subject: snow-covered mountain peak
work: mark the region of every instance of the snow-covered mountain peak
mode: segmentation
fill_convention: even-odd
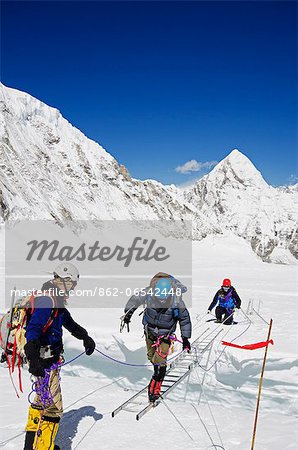
[[[185,220],[193,220],[193,234],[198,240],[207,235],[220,232],[220,228],[213,224],[186,202],[183,194],[174,186],[165,186],[154,180],[141,181],[131,178],[127,169],[119,163],[97,143],[88,138],[79,130],[71,125],[60,113],[57,109],[48,106],[28,94],[1,85],[0,98],[0,222],[18,219],[52,219],[59,223],[64,221],[97,219],[102,220],[178,220],[183,224]],[[185,226],[185,233],[189,232]]]
[[[0,137],[7,137],[8,124],[13,121],[22,131],[24,137],[29,134],[28,138],[36,144],[42,139],[45,144],[49,144],[54,157],[56,150],[60,153],[64,143],[75,140],[74,145],[68,145],[68,156],[76,157],[76,148],[82,145],[90,150],[96,150],[100,157],[106,159],[110,162],[115,162],[114,158],[97,143],[87,138],[81,131],[70,124],[62,115],[58,109],[51,107],[27,93],[7,87],[0,82],[0,121],[1,125],[0,132]]]
[[[7,87],[0,83],[0,99],[2,106],[5,105],[5,111],[11,114],[16,114],[20,120],[27,120],[34,116],[41,116],[52,122],[54,118],[56,121],[62,117],[59,111],[55,108],[50,107],[39,100],[24,92],[11,88]]]
[[[250,240],[253,249],[264,258],[268,259],[274,248],[279,247],[289,249],[296,258],[298,254],[297,244],[298,236],[295,223],[298,219],[297,202],[297,191],[293,189],[281,190],[268,185],[263,178],[261,174],[247,157],[239,151],[235,149],[215,167],[212,171],[197,182],[194,187],[185,191],[185,195],[189,202],[215,223],[219,223],[223,229],[231,230],[236,234]]]
[[[141,181],[130,177],[128,170],[117,162],[103,147],[88,138],[64,118],[57,109],[50,107],[28,94],[0,85],[0,222],[18,219],[50,219],[59,222],[77,220],[179,220],[182,224],[191,219],[194,239],[202,239],[209,235],[231,232],[248,240],[257,254],[268,260],[274,248],[289,249],[294,256],[298,258],[298,236],[296,224],[298,220],[296,188],[276,189],[266,183],[261,174],[244,154],[235,149],[208,174],[202,178],[191,188],[179,189],[172,185],[166,186],[154,180]],[[188,236],[186,228],[179,237]]]
[[[253,186],[260,188],[268,186],[261,174],[247,156],[235,148],[230,154],[217,164],[213,170],[206,176],[212,183],[216,180],[219,187],[225,184],[230,184],[236,187],[236,185],[245,189],[246,187]]]

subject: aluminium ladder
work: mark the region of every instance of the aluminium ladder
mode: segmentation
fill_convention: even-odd
[[[210,330],[210,326],[198,337],[191,343],[192,353],[190,354],[185,350],[178,355],[172,362],[168,364],[168,368],[162,385],[161,394],[161,398],[153,402],[148,402],[148,386],[145,387],[138,392],[118,407],[112,412],[112,417],[115,417],[120,411],[137,412],[136,416],[136,420],[140,420],[143,416],[153,408],[159,405],[166,396],[190,375],[191,371],[199,364],[202,359],[204,354],[223,330],[223,329],[218,330],[218,327],[209,333],[206,333]]]

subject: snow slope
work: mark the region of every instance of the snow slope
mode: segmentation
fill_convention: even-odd
[[[140,422],[136,421],[133,413],[124,412],[111,419],[111,411],[149,381],[151,368],[134,368],[114,363],[98,355],[84,356],[64,368],[62,372],[62,385],[64,397],[65,415],[60,428],[59,441],[63,449],[106,450],[156,448],[165,445],[174,450],[207,450],[212,448],[230,450],[249,449],[250,445],[263,350],[249,351],[230,349],[221,354],[223,346],[216,340],[207,368],[217,361],[205,376],[202,389],[203,370],[197,368],[192,374],[189,383],[185,382],[173,391],[166,403],[147,414]],[[276,345],[269,347],[255,450],[293,450],[297,448],[298,384],[297,331],[295,309],[297,298],[297,266],[267,264],[258,259],[247,242],[231,233],[230,235],[210,237],[193,244],[193,305],[191,312],[194,327],[193,338],[199,335],[207,326],[216,327],[214,323],[207,323],[205,314],[214,293],[220,285],[223,277],[230,276],[241,297],[245,313],[250,299],[254,299],[254,307],[258,310],[260,301],[260,313],[267,320],[274,318],[272,336]],[[96,341],[99,349],[108,355],[123,361],[140,364],[146,363],[145,347],[142,336],[141,317],[134,315],[130,333],[119,334],[119,318],[122,312],[118,309],[86,311],[74,309],[72,313],[77,320],[87,328]],[[27,393],[30,389],[28,373],[24,373],[25,394],[18,400],[14,395],[6,369],[1,366],[0,446],[9,449],[22,449],[23,437],[22,433],[27,413]],[[266,340],[268,326],[255,314],[251,316],[252,325],[239,310],[237,314],[238,325],[224,328],[222,338],[243,344]],[[82,350],[81,343],[65,332],[66,351],[65,356],[68,361]],[[215,445],[222,441],[222,447],[211,447],[211,441],[201,421],[202,420]],[[172,414],[178,418],[180,425]],[[9,438],[13,439],[3,444]]]
[[[267,261],[278,262],[281,258],[271,254],[275,248],[281,249],[283,262],[293,262],[292,254],[297,259],[298,251],[297,223],[298,219],[298,187],[276,188],[268,185],[248,158],[237,150],[233,151],[191,189],[179,189],[173,185],[165,186],[154,180],[141,181],[131,178],[126,168],[117,161],[97,143],[89,139],[62,117],[59,111],[23,92],[8,88],[0,84],[0,222],[21,219],[52,219],[59,223],[68,220],[92,219],[193,220],[193,239],[201,239],[209,235],[221,234],[229,231],[248,240],[257,254]]]

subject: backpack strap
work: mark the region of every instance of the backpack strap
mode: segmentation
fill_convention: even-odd
[[[225,297],[225,301],[227,301],[232,297],[233,293],[233,292],[234,291],[230,290]]]
[[[32,315],[35,309],[35,302],[36,298],[46,295],[47,296],[52,300],[52,310],[49,318],[42,330],[42,333],[46,333],[49,328],[52,324],[54,320],[58,315],[58,311],[56,299],[55,297],[49,294],[50,293],[46,291],[41,295],[37,295],[36,291],[33,291],[31,295],[29,300],[31,311],[30,309],[30,314]]]
[[[50,317],[48,321],[44,327],[42,331],[42,333],[46,333],[46,332],[48,329],[52,324],[54,320],[58,315],[58,308],[54,308],[51,313]]]

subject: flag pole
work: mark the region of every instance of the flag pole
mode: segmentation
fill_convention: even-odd
[[[268,347],[268,343],[265,350],[262,368],[259,385],[258,395],[255,416],[253,432],[251,447],[251,450],[254,450],[255,439],[256,435],[257,425],[259,410],[260,401],[264,374],[266,362]],[[270,338],[273,321],[272,318],[270,321],[268,334],[267,341],[268,342],[269,342]]]

